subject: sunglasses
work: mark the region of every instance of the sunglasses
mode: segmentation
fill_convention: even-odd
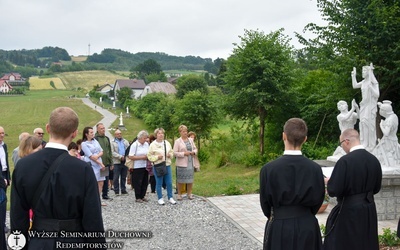
[[[38,135],[44,135],[44,133],[38,133]]]

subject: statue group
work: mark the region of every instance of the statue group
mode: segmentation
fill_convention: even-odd
[[[363,67],[362,72],[363,81],[357,82],[355,67],[351,73],[352,85],[354,89],[361,88],[362,99],[359,106],[353,98],[351,108],[349,111],[347,102],[342,100],[337,103],[337,107],[340,112],[337,118],[341,132],[349,128],[353,128],[359,119],[359,131],[361,144],[370,152],[378,158],[382,166],[389,167],[400,167],[400,147],[397,136],[398,124],[398,117],[392,110],[391,101],[387,100],[378,103],[379,94],[379,85],[373,72],[374,68],[372,64]],[[338,161],[336,160],[346,153],[339,146],[328,160]],[[382,138],[377,139],[376,117],[379,107],[379,114],[382,118],[379,125],[382,132]]]

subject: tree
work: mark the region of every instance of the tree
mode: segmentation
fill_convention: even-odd
[[[188,92],[182,99],[177,101],[175,110],[174,123],[177,124],[183,124],[187,126],[190,130],[196,132],[198,138],[198,142],[200,142],[200,138],[203,138],[205,135],[210,134],[212,128],[216,126],[219,119],[217,108],[215,104],[211,100],[208,95],[203,93],[198,90]],[[197,144],[200,150],[200,143]]]
[[[145,80],[146,84],[150,83],[151,82],[156,82],[160,81],[163,82],[167,82],[167,78],[164,72],[159,72],[161,73],[151,73],[145,76]]]
[[[337,84],[344,86],[354,93],[351,87],[351,82],[349,78],[350,73],[353,67],[361,68],[361,66],[368,65],[372,62],[375,67],[374,73],[380,84],[381,93],[380,100],[396,100],[400,93],[400,32],[400,2],[389,0],[366,0],[362,1],[346,0],[317,0],[318,6],[323,18],[328,23],[324,26],[320,26],[312,23],[306,26],[306,30],[310,31],[317,35],[316,38],[307,40],[298,34],[298,38],[306,47],[303,53],[306,57],[309,63],[320,69],[325,69],[342,76],[341,81]],[[400,103],[395,103],[397,109],[400,108]]]
[[[127,100],[131,100],[132,98],[132,89],[131,89],[128,87],[124,87],[119,90],[117,90],[117,96],[118,100],[124,107],[126,106],[125,104]]]
[[[179,78],[178,77],[177,86],[177,90],[176,97],[180,99],[184,97],[185,94],[191,91],[198,90],[202,93],[204,94],[208,94],[208,89],[206,81],[205,82],[204,77],[196,75],[186,75]]]
[[[224,74],[224,79],[228,93],[227,112],[234,118],[248,120],[258,118],[259,122],[259,143],[260,153],[264,155],[264,133],[267,116],[270,111],[286,105],[290,100],[286,94],[289,87],[292,81],[293,61],[291,49],[288,38],[282,35],[283,28],[279,30],[266,35],[263,32],[246,30],[244,36],[239,36],[241,40],[240,44],[234,44],[233,54],[227,59],[227,70]],[[275,117],[269,117],[270,122]]]
[[[162,71],[161,66],[158,62],[152,59],[149,59],[136,66],[135,69],[139,74],[143,76],[148,75],[152,73],[154,73],[158,74]]]

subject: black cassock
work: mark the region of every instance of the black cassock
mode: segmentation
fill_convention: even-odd
[[[265,230],[264,241],[264,249],[283,249],[287,250],[296,249],[308,249],[306,250],[321,249],[322,243],[319,225],[315,215],[323,202],[325,190],[322,171],[320,166],[314,162],[301,155],[284,155],[277,159],[267,164],[261,169],[260,176],[260,201],[263,212],[268,219]],[[278,216],[281,210],[284,210],[283,216]]]
[[[72,220],[78,222],[69,231],[92,232],[104,232],[98,186],[93,170],[87,163],[76,158],[68,155],[61,163],[50,178],[49,183],[41,195],[34,212],[34,222],[33,231],[39,230],[43,230],[52,232],[52,229],[48,230],[41,225],[35,228],[35,220],[43,219]],[[27,237],[27,233],[29,226],[29,210],[32,206],[32,200],[36,190],[40,183],[42,178],[55,159],[67,150],[52,148],[46,148],[33,154],[27,156],[19,160],[12,175],[11,203],[10,216],[11,228],[12,232],[16,230],[21,231]],[[105,243],[105,238],[101,236],[100,237],[84,238],[70,239],[72,238],[47,238],[31,237],[29,243],[29,249],[55,249],[55,241],[66,242],[88,242]]]
[[[332,210],[327,220],[326,227],[326,236],[324,242],[324,249],[357,250],[379,249],[378,242],[378,238],[377,215],[375,203],[372,195],[378,193],[381,187],[382,175],[381,165],[375,156],[363,149],[357,149],[341,157],[336,164],[328,183],[327,188],[329,195],[333,197],[337,197],[339,202]],[[363,194],[370,192],[369,198]],[[352,198],[357,197],[356,201]]]

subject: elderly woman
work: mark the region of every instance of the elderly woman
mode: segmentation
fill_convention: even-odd
[[[146,193],[148,184],[148,173],[146,169],[147,163],[147,155],[149,151],[149,145],[147,139],[149,135],[147,131],[143,130],[138,133],[136,141],[131,145],[128,157],[134,161],[133,170],[133,174],[131,182],[134,188],[135,194],[136,202],[141,203],[149,201],[145,197]]]
[[[163,199],[161,187],[164,181],[166,183],[167,193],[168,199],[171,204],[176,204],[176,202],[173,198],[172,181],[171,160],[173,156],[173,151],[171,146],[169,142],[164,139],[164,135],[165,131],[161,128],[157,128],[154,132],[156,139],[150,145],[148,155],[148,159],[155,164],[159,164],[165,161],[166,163],[167,173],[162,176],[157,176],[157,175],[155,170],[153,166],[153,172],[155,173],[156,185],[156,190],[158,198],[158,205],[164,205],[165,203]]]
[[[191,200],[193,199],[192,190],[193,186],[194,166],[194,157],[197,153],[197,149],[192,139],[188,137],[188,131],[186,125],[180,125],[178,129],[181,136],[175,141],[173,151],[176,158],[177,175],[178,191],[178,195],[177,199],[182,200],[181,190],[186,182],[187,186],[187,194],[189,199]]]
[[[95,135],[92,127],[85,127],[83,131],[82,141],[81,148],[84,153],[84,161],[90,163],[96,177],[98,184],[99,194],[101,195],[102,190],[105,178],[104,176],[101,176],[101,171],[105,171],[105,167],[102,161],[101,157],[103,154],[103,150],[98,142],[94,137]],[[106,206],[103,203],[102,206]]]

